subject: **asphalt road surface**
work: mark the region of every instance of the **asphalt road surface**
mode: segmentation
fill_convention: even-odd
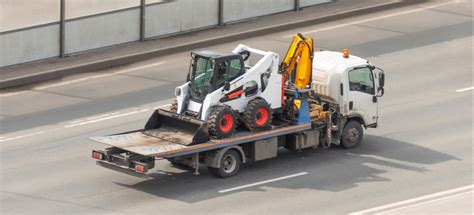
[[[315,214],[328,213],[369,213],[388,210],[392,214],[397,206],[400,213],[420,213],[433,208],[419,205],[425,201],[442,207],[450,213],[472,213],[472,146],[472,100],[473,96],[472,65],[472,1],[438,1],[307,27],[210,47],[211,49],[232,50],[239,42],[262,49],[285,52],[293,34],[299,32],[312,36],[318,49],[337,50],[350,49],[351,53],[368,59],[386,71],[386,94],[380,101],[380,128],[368,130],[361,146],[351,150],[344,150],[336,146],[328,150],[309,150],[299,153],[281,150],[277,158],[245,165],[238,176],[225,179],[215,178],[202,167],[201,176],[196,176],[184,169],[177,169],[165,161],[158,161],[156,169],[151,173],[156,179],[144,180],[98,167],[90,157],[90,150],[106,146],[87,141],[87,137],[107,134],[141,128],[155,107],[169,103],[173,95],[174,87],[184,81],[189,66],[189,53],[185,52],[95,73],[77,75],[35,86],[28,90],[1,93],[0,172],[1,176],[0,203],[1,213],[42,213],[46,214],[81,213],[139,214],[224,213],[278,214],[299,213]],[[458,207],[453,207],[453,198],[458,199]]]

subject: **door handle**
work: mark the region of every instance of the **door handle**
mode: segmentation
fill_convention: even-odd
[[[352,110],[353,108],[353,101],[350,101],[349,104],[349,110]]]
[[[378,100],[376,96],[373,96],[373,103],[377,103],[377,99]]]

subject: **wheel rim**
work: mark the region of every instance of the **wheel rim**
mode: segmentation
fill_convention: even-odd
[[[224,114],[222,117],[222,119],[220,125],[220,130],[225,133],[230,131],[232,129],[233,123],[233,118],[231,114]]]
[[[262,126],[266,124],[268,120],[269,116],[268,110],[266,108],[262,107],[258,109],[256,116],[255,123],[260,126]]]
[[[225,156],[222,163],[223,171],[226,173],[231,173],[235,170],[236,166],[236,158],[230,154]]]
[[[348,129],[347,140],[350,144],[354,144],[358,141],[359,137],[359,133],[358,129],[354,128],[356,127],[352,127]]]

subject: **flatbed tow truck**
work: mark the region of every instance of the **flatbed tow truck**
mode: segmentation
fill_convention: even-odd
[[[328,148],[334,144],[348,149],[359,145],[363,137],[363,128],[376,128],[378,121],[378,98],[382,96],[385,77],[383,70],[372,65],[366,60],[350,55],[346,49],[343,53],[326,51],[313,52],[312,39],[297,34],[276,74],[269,73],[278,58],[277,53],[261,51],[240,45],[233,51],[235,55],[220,55],[213,53],[209,62],[230,62],[220,64],[225,66],[232,65],[232,57],[239,59],[241,53],[242,72],[229,81],[218,86],[199,104],[194,100],[186,100],[189,96],[182,91],[190,91],[196,77],[200,56],[196,54],[192,55],[191,68],[187,83],[176,89],[178,104],[174,103],[167,109],[156,109],[143,129],[99,137],[92,137],[88,139],[110,146],[102,150],[92,150],[92,156],[98,165],[113,170],[138,177],[149,178],[148,172],[155,167],[155,160],[165,159],[176,165],[185,165],[194,169],[194,174],[198,176],[200,164],[207,166],[211,173],[219,177],[229,177],[237,174],[243,163],[252,162],[276,157],[281,147],[294,151],[300,151],[305,149]],[[226,102],[235,98],[238,93],[238,98],[250,97],[244,102],[250,104],[255,101],[253,97],[260,88],[262,92],[269,89],[281,99],[281,107],[262,106],[254,116],[256,122],[265,122],[263,117],[270,113],[271,120],[263,128],[257,129],[249,123],[248,110],[239,112],[240,101],[234,104]],[[211,114],[206,117],[202,111],[205,104],[211,103],[208,99],[217,94],[222,94],[217,97],[220,102],[218,108],[209,108],[210,112],[217,109],[229,114],[229,117],[224,115],[217,125],[221,130],[217,138],[211,131],[216,132],[214,122],[217,118]],[[262,85],[253,86],[248,84],[256,82],[246,75],[258,72],[258,66],[266,65],[260,78]],[[253,66],[248,65],[247,60],[250,53],[265,56]],[[276,81],[276,88],[271,89],[271,80],[279,75],[284,81]],[[226,135],[222,135],[226,128],[233,128],[238,125],[240,127]],[[263,93],[256,99],[263,100],[271,100],[276,98],[266,98]],[[217,67],[213,67],[208,71],[230,71]],[[228,107],[231,112],[227,112],[222,107]],[[239,124],[228,124],[233,122],[238,120]],[[243,80],[244,85],[236,84]],[[268,78],[264,84],[264,78]]]

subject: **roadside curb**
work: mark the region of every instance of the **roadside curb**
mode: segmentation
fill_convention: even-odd
[[[0,81],[0,89],[12,88],[59,78],[70,75],[108,68],[145,60],[161,56],[212,45],[221,44],[226,42],[230,42],[246,38],[264,35],[286,30],[318,24],[331,21],[353,17],[364,14],[372,13],[420,3],[428,1],[426,0],[405,0],[394,2],[345,11],[321,17],[317,17],[299,21],[270,26],[263,28],[241,32],[234,34],[226,35],[214,38],[196,41],[171,47],[126,55],[93,62],[56,69],[34,74],[26,75]]]

